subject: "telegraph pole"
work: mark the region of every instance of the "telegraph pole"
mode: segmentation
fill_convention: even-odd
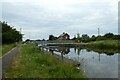
[[[98,36],[100,36],[100,29],[98,27]],[[100,60],[100,53],[99,55],[99,62]]]
[[[100,34],[100,29],[98,27],[98,37]]]
[[[20,33],[21,35],[22,28],[20,28]]]

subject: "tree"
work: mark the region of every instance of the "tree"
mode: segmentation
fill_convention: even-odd
[[[96,41],[105,40],[105,37],[104,37],[100,35],[96,37]]]
[[[89,36],[87,34],[83,34],[82,37],[82,41],[84,42],[88,42],[89,40]]]
[[[80,35],[81,34],[77,33],[77,42],[80,42]]]
[[[113,39],[114,35],[113,33],[107,33],[102,37],[105,37],[107,39]]]
[[[120,35],[114,35],[113,39],[116,40],[120,40]]]
[[[70,40],[76,40],[77,39],[75,34],[74,37]]]
[[[3,23],[1,22],[0,21],[0,25],[3,25],[1,26],[2,28],[2,42],[3,44],[7,44],[17,42],[22,41],[22,34],[14,28],[8,25],[7,22],[4,21]]]
[[[49,35],[49,40],[57,40],[58,38],[52,35]]]
[[[96,41],[96,39],[95,35],[92,35],[91,39],[90,37],[90,41]]]
[[[77,34],[77,39],[79,39],[80,38],[80,34],[78,32]]]

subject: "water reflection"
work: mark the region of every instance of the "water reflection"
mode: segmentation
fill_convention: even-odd
[[[80,50],[81,52],[82,48],[76,47],[74,48],[75,54],[76,52],[79,56],[80,54]]]
[[[62,60],[65,58],[68,58],[74,60],[78,62],[80,62],[80,69],[82,65],[82,68],[88,76],[88,77],[93,78],[117,78],[118,76],[118,54],[116,53],[112,50],[113,51],[108,50],[92,49],[87,49],[87,48],[85,49],[81,47],[76,47],[72,48],[68,47],[51,46],[46,46],[48,47],[42,47],[39,49],[44,50],[51,52],[53,56],[55,54],[60,55]]]
[[[63,54],[64,55],[69,53],[70,52],[70,48],[66,47],[59,47],[58,49],[59,53],[60,51],[62,55]]]
[[[99,54],[105,54],[109,56],[111,56],[115,54],[115,53],[119,53],[117,49],[97,49],[93,48],[89,49],[90,48],[86,48],[87,52],[89,52],[93,51],[98,53]]]
[[[51,54],[54,55],[54,50],[53,50],[49,48],[49,52],[53,53]]]
[[[71,55],[70,50],[71,48],[69,47],[59,47],[51,46],[47,47],[44,47],[43,51],[44,50],[51,52],[53,56],[57,51],[59,55],[60,54],[62,60],[65,58],[63,57],[67,57],[69,59],[72,57],[74,56],[72,56]],[[88,49],[84,49],[81,47],[76,47],[72,48],[74,50],[74,52],[72,52],[72,55],[74,54],[77,56],[73,59],[79,63],[81,63],[82,67],[83,66],[85,61],[84,58],[79,58],[81,57],[80,54],[86,52],[93,52],[93,51]],[[95,59],[96,60],[97,59],[99,62],[101,59],[101,54],[103,53],[98,53],[97,55],[99,56],[94,56],[94,54],[91,58],[94,60]],[[69,55],[69,53],[70,53],[70,54]],[[95,58],[95,57],[96,57],[97,58]]]
[[[84,49],[81,47],[75,47],[73,48],[74,50],[74,54],[75,52],[78,56],[78,61],[79,59],[80,53],[81,53],[85,52],[83,51],[86,50],[86,52],[97,52],[98,56],[98,61],[102,60],[101,59],[101,54],[104,54],[110,56],[114,55],[116,53],[106,52],[104,49],[102,53],[102,50],[98,49],[90,50],[92,49]],[[63,58],[63,56],[69,54],[70,53],[70,49],[72,48],[68,47],[60,47],[56,46],[58,47],[54,46],[48,46],[46,47],[41,47],[41,50],[45,50],[51,52],[53,56],[54,54],[54,52],[59,52],[61,55],[62,60]],[[95,59],[94,55],[92,58],[93,59]]]

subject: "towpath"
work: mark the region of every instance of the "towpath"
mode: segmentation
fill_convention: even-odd
[[[4,56],[0,58],[0,64],[2,64],[2,68],[1,69],[3,70],[0,70],[1,73],[0,74],[2,74],[3,78],[5,76],[3,74],[12,67],[12,63],[14,58],[17,54],[18,52],[19,54],[19,47],[16,47],[11,50]]]

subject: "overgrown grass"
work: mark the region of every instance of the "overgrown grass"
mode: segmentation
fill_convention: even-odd
[[[3,56],[4,55],[9,51],[17,45],[14,44],[4,44],[0,47],[2,47],[1,51],[2,49],[2,54],[0,54],[0,56]]]
[[[2,56],[2,45],[0,45],[0,56]]]
[[[50,54],[46,54],[40,51],[36,46],[30,45],[22,45],[20,51],[19,55],[15,58],[14,65],[11,71],[10,69],[5,75],[6,78],[85,78],[85,77],[84,73],[80,70],[76,69],[73,65],[69,63],[63,62],[62,61],[57,59],[51,55]]]
[[[102,40],[100,41],[96,41],[85,43],[84,42],[78,43],[64,43],[62,44],[67,44],[80,45],[87,45],[91,47],[100,48],[120,48],[120,41],[116,40]]]
[[[120,42],[117,40],[104,40],[102,41],[97,41],[88,43],[87,49],[95,51],[101,53],[106,53],[108,55],[113,55],[115,53],[120,53]]]
[[[111,47],[111,49],[115,48],[113,49],[117,48],[116,49],[120,48],[120,42],[117,40],[105,40],[101,41],[97,41],[89,43],[90,47],[100,48],[103,49],[107,49],[105,48],[110,49]]]

